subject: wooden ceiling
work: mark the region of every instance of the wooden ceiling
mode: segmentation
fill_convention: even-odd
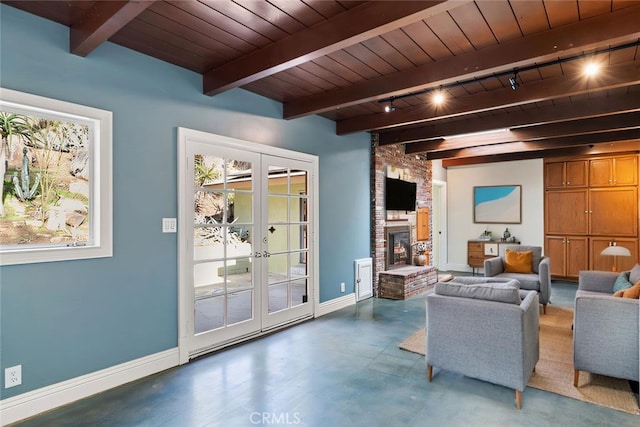
[[[405,144],[406,153],[422,153],[429,159],[443,159],[444,166],[640,149],[640,2],[616,0],[406,1],[265,0],[117,1],[1,1],[6,4],[70,27],[70,52],[85,57],[107,40],[203,75],[203,93],[213,96],[238,86],[283,103],[284,120],[317,114],[335,121],[337,135],[370,130],[377,144]],[[598,61],[601,73],[588,79],[582,72],[587,61]],[[438,90],[445,95],[445,102],[436,107],[431,99]],[[393,99],[394,112],[383,112]],[[500,129],[500,131],[467,136],[463,135]],[[517,86],[514,91],[509,80],[515,77]]]

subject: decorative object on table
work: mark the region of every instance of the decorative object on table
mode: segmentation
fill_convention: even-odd
[[[508,240],[511,236],[511,234],[508,229],[507,227],[503,233],[503,241],[508,241]]]
[[[473,201],[474,223],[497,223],[506,224],[521,223],[521,185],[505,185],[503,186],[479,186],[473,188]]]
[[[488,230],[484,229],[486,230],[479,236],[477,240],[486,241],[490,241],[492,238],[492,232]]]
[[[417,241],[412,245],[414,249],[413,250],[414,253],[413,260],[414,265],[419,266],[426,265],[427,261],[427,257],[425,254],[427,247],[427,243],[423,241]]]
[[[617,272],[617,268],[616,261],[617,256],[631,256],[631,252],[626,248],[622,246],[617,246],[616,242],[611,242],[609,246],[604,249],[601,253],[602,256],[613,256],[613,260],[612,269],[613,272]]]

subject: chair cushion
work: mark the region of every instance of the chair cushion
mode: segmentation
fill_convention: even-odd
[[[506,249],[504,257],[505,272],[512,273],[519,273],[528,274],[533,273],[532,266],[532,251],[515,251],[510,249]]]
[[[467,298],[484,300],[515,304],[520,304],[521,300],[519,292],[519,288],[516,281],[502,282],[493,282],[474,284],[469,285],[450,281],[452,282],[440,282],[436,283],[435,292],[437,294],[446,296]]]
[[[630,272],[621,272],[616,279],[616,280],[613,286],[613,292],[615,293],[622,290],[627,289],[633,286],[633,285],[629,280],[630,276]]]

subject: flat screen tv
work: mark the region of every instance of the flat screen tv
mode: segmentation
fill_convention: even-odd
[[[415,211],[417,188],[416,183],[386,177],[385,196],[385,206],[386,210],[396,210]]]

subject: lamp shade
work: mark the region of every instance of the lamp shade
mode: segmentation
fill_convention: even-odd
[[[626,248],[621,246],[613,245],[605,248],[601,253],[601,255],[614,256],[631,256],[630,250]]]

